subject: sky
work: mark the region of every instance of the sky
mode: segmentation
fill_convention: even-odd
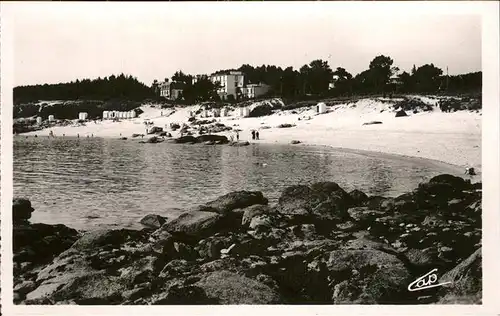
[[[219,69],[237,68],[243,64],[257,65],[268,64],[284,67],[291,66],[297,69],[315,59],[326,59],[332,68],[342,67],[354,75],[368,68],[370,61],[377,55],[389,55],[400,69],[410,71],[411,67],[431,63],[452,74],[481,71],[481,16],[468,11],[438,10],[420,10],[417,6],[371,7],[365,2],[345,6],[334,3],[312,2],[299,4],[277,2],[273,3],[253,2],[230,3],[226,2],[198,3],[112,3],[39,2],[26,4],[22,3],[8,7],[9,30],[13,32],[14,86],[22,85],[66,82],[78,79],[103,77],[119,73],[131,74],[149,86],[154,79],[162,80],[178,70],[191,74],[211,73]]]

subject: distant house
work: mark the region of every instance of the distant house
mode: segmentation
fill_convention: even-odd
[[[223,72],[219,72],[215,73],[210,76],[210,80],[214,83],[218,83],[220,86],[217,91],[219,96],[222,100],[226,100],[231,94],[237,100],[239,90],[244,87],[244,74],[239,71],[225,71]]]
[[[261,96],[265,94],[270,90],[270,86],[269,85],[260,83],[261,84],[247,84],[245,88],[244,86],[241,90],[242,94],[245,98],[252,99]]]

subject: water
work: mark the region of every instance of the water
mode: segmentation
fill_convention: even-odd
[[[421,182],[441,173],[461,174],[460,168],[435,161],[392,155],[341,150],[324,147],[261,144],[242,147],[168,144],[140,144],[135,140],[56,138],[15,137],[14,142],[14,195],[30,198],[35,209],[31,221],[53,224],[60,223],[78,229],[87,230],[102,226],[140,228],[138,222],[145,214],[152,213],[166,216],[179,214],[181,208],[187,208],[207,202],[223,194],[238,190],[260,190],[272,202],[276,202],[282,190],[287,186],[322,181],[335,181],[346,190],[358,189],[370,195],[396,196],[412,190]]]

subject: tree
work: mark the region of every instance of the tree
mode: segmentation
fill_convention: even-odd
[[[336,76],[335,85],[335,90],[340,94],[351,93],[352,91],[353,80],[353,76],[343,68],[341,67],[337,67],[337,68],[333,73],[334,76]]]
[[[434,92],[438,90],[441,82],[440,77],[443,72],[441,69],[436,67],[432,64],[426,64],[419,67],[412,76],[413,81],[415,85],[414,89],[417,92]]]
[[[393,60],[387,56],[381,55],[377,56],[370,62],[369,69],[371,73],[371,78],[373,86],[376,92],[385,91],[385,88],[388,83],[390,78],[397,68],[392,68]]]

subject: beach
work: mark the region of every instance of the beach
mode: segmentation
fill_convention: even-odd
[[[252,118],[237,116],[236,110],[229,113],[229,117],[205,118],[195,117],[199,119],[216,119],[217,121],[240,131],[240,140],[263,143],[289,144],[293,140],[297,140],[303,145],[321,145],[348,149],[363,150],[432,159],[463,167],[472,167],[481,171],[481,112],[461,111],[450,113],[443,113],[435,105],[435,99],[420,97],[420,99],[434,106],[433,111],[410,114],[404,117],[395,117],[393,103],[377,99],[362,99],[354,103],[330,106],[327,113],[317,114],[314,106],[292,110],[279,110],[268,116]],[[164,128],[175,137],[181,136],[179,131],[173,132],[168,128],[170,123],[188,123],[189,113],[197,111],[200,107],[196,105],[171,109],[161,109],[148,104],[141,107],[144,112],[139,117],[118,122],[107,121],[87,122],[85,126],[61,126],[24,134],[29,135],[48,136],[51,130],[57,136],[103,137],[108,138],[129,137],[133,134],[146,134],[146,128],[143,122],[147,119],[153,122],[155,126]],[[260,130],[260,140],[252,140],[251,129]],[[234,131],[218,133],[229,137],[236,135]],[[296,126],[286,128],[277,128],[281,124],[291,124]],[[383,122],[380,124],[362,125],[373,121]]]

